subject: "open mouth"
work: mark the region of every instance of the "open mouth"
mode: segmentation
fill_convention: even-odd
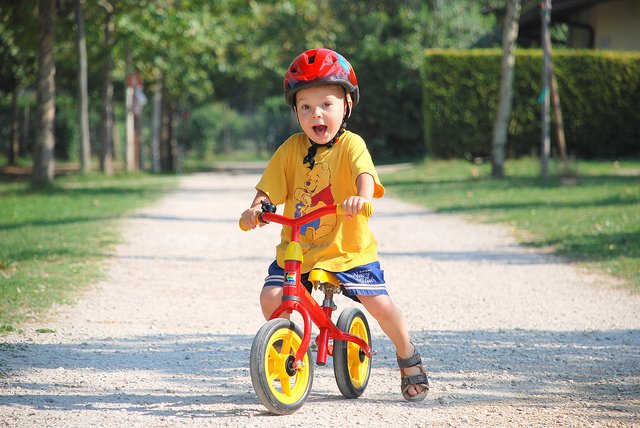
[[[323,136],[326,132],[327,130],[327,126],[323,125],[316,125],[318,126],[313,126],[312,128],[314,132],[317,136]]]

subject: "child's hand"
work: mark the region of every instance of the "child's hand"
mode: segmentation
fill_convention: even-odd
[[[244,225],[246,229],[253,229],[258,225],[262,227],[263,225],[258,222],[258,216],[262,211],[259,205],[248,209],[241,214],[241,220]]]
[[[364,204],[369,201],[365,198],[360,196],[350,196],[342,203],[342,207],[349,217],[353,216],[358,215]]]

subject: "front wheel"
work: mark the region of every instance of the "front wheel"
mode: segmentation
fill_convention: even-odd
[[[371,361],[357,344],[353,342],[339,340],[335,340],[333,353],[334,365],[334,371],[338,388],[345,398],[357,398],[363,393],[367,386],[369,380],[371,368]],[[371,335],[367,320],[363,312],[356,308],[347,308],[341,314],[336,325],[341,331],[360,337],[371,347]]]
[[[278,318],[269,321],[263,325],[254,338],[250,355],[250,370],[253,387],[261,403],[271,412],[278,415],[291,414],[300,408],[305,402],[311,390],[313,379],[314,367],[309,349],[304,356],[302,368],[295,369],[295,356],[301,344],[303,335],[299,329],[289,320]]]

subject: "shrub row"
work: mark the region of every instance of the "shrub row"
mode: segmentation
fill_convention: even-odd
[[[579,158],[605,158],[640,155],[640,52],[554,51],[553,62],[560,95],[568,153]],[[498,103],[501,50],[426,50],[423,70],[425,143],[428,154],[433,157],[488,156],[491,152],[492,129]],[[541,106],[538,101],[542,86],[542,52],[538,50],[517,50],[514,74],[512,116],[508,134],[507,151],[510,157],[539,152],[541,129]],[[555,144],[555,129],[551,126],[552,148]]]

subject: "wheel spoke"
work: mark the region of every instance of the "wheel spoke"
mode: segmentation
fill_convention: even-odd
[[[290,379],[285,369],[281,374],[280,372],[280,383],[281,385],[282,393],[287,396],[291,396],[291,388]]]

